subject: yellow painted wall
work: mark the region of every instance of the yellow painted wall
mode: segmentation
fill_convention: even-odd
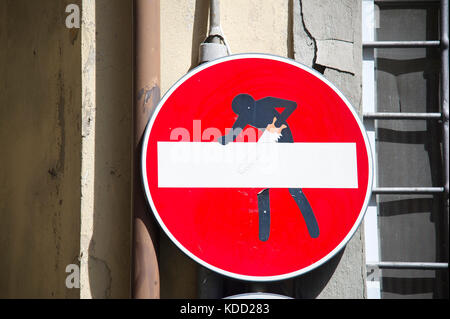
[[[132,61],[133,47],[132,1],[114,0],[83,0],[83,13],[82,76],[82,150],[81,183],[82,195],[81,200],[81,234],[78,238],[80,242],[81,270],[81,280],[80,298],[130,298],[131,244],[131,179],[133,78],[132,73],[133,68]]]
[[[65,282],[66,275],[65,270],[67,264],[78,263],[80,220],[80,116],[81,112],[80,41],[79,30],[70,31],[64,27],[65,17],[64,13],[66,4],[80,2],[72,0],[63,1],[45,0],[34,1],[24,0],[7,1],[1,0],[0,5],[0,242],[0,298],[76,298],[79,291],[66,289]]]
[[[231,48],[232,54],[253,52],[274,54],[282,56],[288,56],[289,46],[289,0],[273,0],[269,1],[253,0],[226,0],[221,2],[221,26]],[[208,31],[209,9],[209,0],[170,0],[161,2],[161,89],[163,93],[191,68],[197,66],[199,45],[205,40]]]
[[[80,298],[126,298],[130,296],[131,215],[130,202],[132,84],[132,2],[119,0],[87,0],[92,4],[85,9],[92,15],[92,20],[83,22],[82,29],[66,29],[66,5],[73,3],[81,6],[82,1],[66,0],[12,1],[0,0],[0,145],[2,150],[0,160],[0,298]],[[86,273],[82,271],[82,289],[67,289],[65,283],[67,274],[65,270],[68,264],[81,264],[85,266]],[[84,31],[92,31],[89,38]]]

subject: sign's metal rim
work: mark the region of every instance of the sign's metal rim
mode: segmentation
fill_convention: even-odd
[[[242,54],[235,54],[205,63],[193,69],[177,81],[167,92],[163,97],[155,109],[147,125],[144,135],[141,158],[141,165],[142,181],[146,197],[156,219],[163,230],[176,246],[188,256],[201,265],[207,268],[225,276],[241,280],[264,282],[283,280],[291,278],[308,272],[324,264],[334,256],[346,245],[356,232],[363,219],[371,197],[373,178],[373,161],[372,152],[368,137],[364,126],[359,116],[349,101],[337,87],[328,80],[320,73],[294,60],[279,56],[267,54],[253,53],[246,53]],[[217,64],[233,60],[250,58],[257,59],[267,59],[287,63],[302,69],[318,78],[330,87],[345,103],[353,115],[360,129],[366,146],[369,164],[368,173],[368,184],[365,199],[361,210],[355,223],[345,238],[329,253],[321,259],[305,268],[292,272],[281,275],[267,276],[258,276],[242,275],[224,270],[210,264],[202,260],[187,249],[173,236],[160,217],[154,204],[151,196],[147,181],[146,159],[148,143],[151,130],[160,110],[172,93],[189,78],[205,69]]]
[[[284,295],[269,293],[257,292],[255,293],[245,293],[231,296],[223,298],[224,299],[295,299],[293,298],[288,296],[284,296]]]

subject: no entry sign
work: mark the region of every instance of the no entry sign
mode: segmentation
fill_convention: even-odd
[[[202,65],[189,73],[177,82],[161,100],[146,129],[143,145],[142,163],[143,183],[150,206],[161,227],[175,244],[189,256],[204,266],[225,275],[240,279],[260,281],[281,280],[304,273],[322,264],[335,254],[347,243],[361,222],[370,197],[372,182],[372,167],[370,149],[364,128],[352,107],[343,94],[320,74],[292,60],[268,55],[244,54],[231,56]]]

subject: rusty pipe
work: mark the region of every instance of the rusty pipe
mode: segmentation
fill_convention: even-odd
[[[143,133],[151,115],[160,99],[160,0],[134,0],[134,91],[135,97],[133,111],[133,158],[132,209],[133,213],[132,260],[131,282],[132,286],[132,299],[160,299],[160,286],[159,269],[157,257],[157,247],[158,229],[148,207],[142,187],[140,167],[140,157]]]

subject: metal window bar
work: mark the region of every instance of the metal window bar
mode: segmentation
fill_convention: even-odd
[[[367,267],[371,268],[390,269],[418,269],[431,270],[448,269],[448,263],[432,262],[379,262],[375,263],[366,263]]]
[[[440,5],[440,1],[374,1],[375,4],[380,7],[385,8],[405,8],[409,9],[414,8],[425,8],[436,7]]]
[[[430,40],[428,41],[372,41],[364,42],[363,44],[363,48],[422,48],[437,47],[437,48],[441,46],[441,41],[437,40]]]
[[[374,112],[370,113],[364,113],[363,116],[364,119],[372,119],[395,120],[400,119],[409,120],[432,120],[436,119],[437,120],[442,119],[442,114],[440,113],[405,113],[385,112]]]
[[[444,187],[382,187],[374,188],[372,192],[374,195],[387,194],[435,194],[444,193],[446,196],[445,211],[448,211],[449,181],[449,105],[449,34],[448,13],[449,7],[448,0],[440,0],[440,20],[440,41],[373,41],[363,43],[363,48],[418,48],[439,47],[441,51],[441,101],[442,113],[377,113],[364,113],[364,119],[388,119],[392,120],[413,119],[435,119],[443,121],[443,154],[444,174]],[[448,263],[434,262],[386,262],[366,263],[367,268],[392,269],[418,269],[433,270],[448,269]],[[382,6],[418,6],[437,5],[439,1],[375,1],[376,4]]]
[[[377,187],[372,189],[372,195],[393,194],[440,194],[445,192],[445,191],[444,187]]]

